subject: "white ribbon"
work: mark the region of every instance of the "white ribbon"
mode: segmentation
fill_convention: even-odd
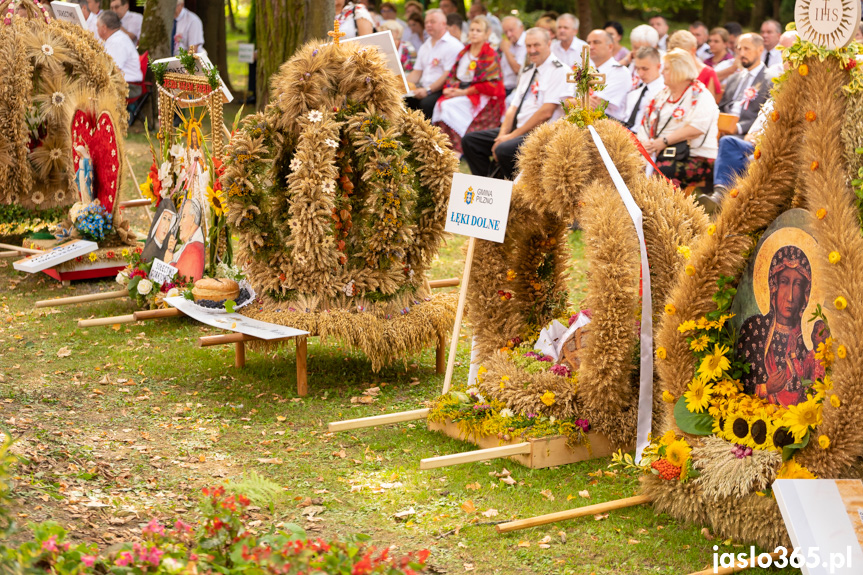
[[[643,215],[614,164],[594,126],[588,126],[593,140],[623,202],[635,226],[638,237],[641,257],[642,303],[640,338],[640,381],[635,462],[640,462],[642,452],[647,445],[652,423],[653,395],[653,351],[652,300],[649,267],[643,228]]]

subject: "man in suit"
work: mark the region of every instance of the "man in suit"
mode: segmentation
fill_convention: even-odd
[[[719,103],[720,112],[735,115],[739,117],[736,127],[736,131],[729,135],[741,137],[745,136],[758,115],[759,110],[768,97],[772,84],[766,74],[766,68],[762,61],[764,46],[762,38],[756,34],[743,34],[738,40],[737,49],[742,69],[730,77]]]
[[[645,109],[653,99],[664,86],[664,80],[661,74],[661,59],[658,49],[651,47],[645,46],[638,49],[633,56],[633,64],[636,75],[641,83],[627,94],[626,111],[624,115],[627,119],[624,126],[632,132],[637,132],[638,127],[641,123]]]

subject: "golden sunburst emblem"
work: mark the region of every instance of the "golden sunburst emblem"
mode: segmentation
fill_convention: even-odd
[[[797,0],[794,13],[797,31],[801,38],[822,47],[829,49],[836,49],[846,46],[853,40],[857,26],[860,21],[861,9],[859,0]]]

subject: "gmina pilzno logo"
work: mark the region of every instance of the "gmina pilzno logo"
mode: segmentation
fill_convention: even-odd
[[[472,186],[468,186],[470,187],[465,191],[464,198],[466,204],[469,205],[473,202],[474,194]]]

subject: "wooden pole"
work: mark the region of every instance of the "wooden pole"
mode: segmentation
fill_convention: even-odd
[[[470,237],[468,245],[463,276],[461,282],[458,302],[448,359],[445,380],[443,386],[442,395],[448,393],[451,386],[455,363],[455,360],[464,309],[466,301],[466,297],[476,240],[474,237]]]
[[[614,510],[650,503],[653,499],[645,494],[573,509],[510,522],[497,525],[496,528],[499,533],[504,533],[571,519],[603,513]]]
[[[753,568],[748,565],[744,567],[720,567],[715,570],[710,568],[689,574],[691,575],[728,575],[745,571]],[[779,552],[772,553],[765,553],[758,556],[755,562],[758,566],[758,558],[765,555],[769,556],[771,559],[771,564],[783,554]]]
[[[255,337],[240,333],[230,333],[211,336],[203,336],[198,339],[198,347],[208,347],[218,345],[222,345],[231,344],[239,342],[254,341],[260,339]]]
[[[242,340],[235,343],[235,368],[241,368],[245,366],[245,344]]]
[[[446,368],[445,363],[445,357],[444,353],[446,348],[446,339],[444,335],[439,335],[438,340],[436,347],[435,354],[435,360],[436,364],[435,371],[438,374],[444,373]]]
[[[530,454],[532,445],[528,442],[501,446],[442,456],[422,459],[420,463],[420,469],[425,470],[461,464],[488,460],[522,454]]]
[[[120,203],[120,207],[124,208],[141,207],[148,207],[152,205],[152,203],[149,199],[145,199],[141,198],[143,199],[127,200]]]
[[[20,253],[27,254],[39,254],[44,253],[45,250],[34,249],[26,248],[9,244],[0,243],[0,248],[2,248]]]
[[[128,323],[133,323],[135,320],[133,313],[128,315],[107,317],[84,320],[80,320],[77,325],[81,328]]]
[[[300,336],[296,338],[296,359],[297,381],[297,392],[299,397],[306,397],[308,394],[307,369],[307,340],[306,336]]]
[[[36,301],[35,308],[69,305],[93,301],[97,301],[120,298],[128,296],[128,291],[124,289],[111,292],[107,292],[62,298]]]
[[[454,287],[459,286],[460,282],[459,278],[446,278],[448,279],[433,280],[429,280],[429,288],[434,289],[448,287]]]
[[[19,257],[22,255],[20,252],[14,251],[4,251],[0,252],[0,258],[4,258]]]
[[[376,416],[328,423],[328,431],[332,432],[378,426],[408,421],[412,421],[426,418],[430,410],[427,408]]]
[[[145,310],[134,312],[135,321],[144,321],[153,319],[177,317],[182,317],[186,315],[183,312],[176,308],[165,308],[167,309]]]

